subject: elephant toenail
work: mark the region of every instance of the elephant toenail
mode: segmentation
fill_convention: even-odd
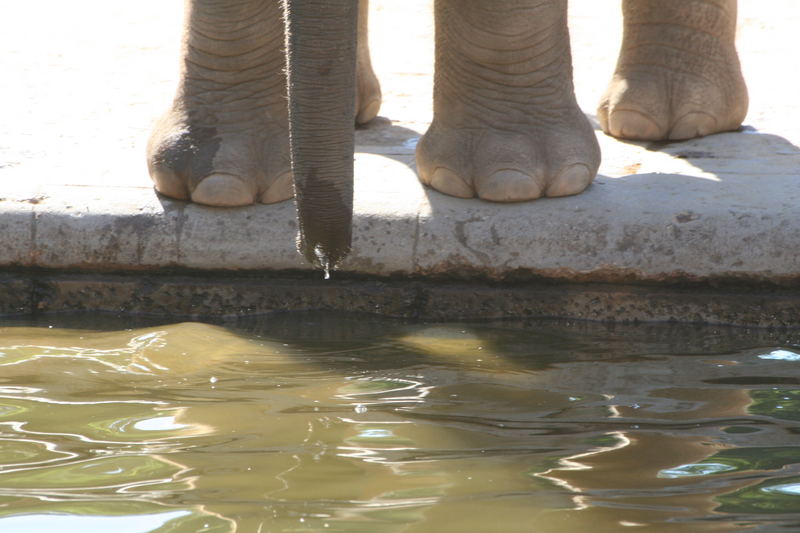
[[[658,140],[663,138],[662,128],[660,128],[653,119],[638,111],[620,109],[622,110],[613,110],[610,114],[608,120],[608,133],[615,137],[624,139],[635,140]]]
[[[189,193],[184,181],[174,172],[167,170],[155,169],[151,169],[151,177],[155,184],[155,188],[159,193],[174,199],[185,200],[189,200]]]
[[[260,203],[267,204],[276,203],[291,199],[294,195],[292,174],[288,172],[278,177],[270,186],[268,189],[261,194],[259,199]]]
[[[249,187],[238,177],[228,174],[217,173],[209,175],[201,181],[191,194],[191,198],[194,202],[211,206],[228,207],[248,205],[254,203],[255,199],[254,191]]]
[[[430,182],[430,186],[439,191],[448,195],[463,198],[470,198],[474,197],[474,193],[471,187],[460,177],[453,171],[444,167],[439,167],[434,171]]]
[[[532,200],[541,197],[543,192],[542,182],[527,174],[516,170],[506,169],[495,172],[485,180],[480,180],[478,187],[478,196],[485,200],[497,202],[512,202]]]
[[[563,170],[547,189],[546,194],[549,197],[554,197],[574,195],[580,193],[590,184],[594,177],[594,175],[586,165],[582,164],[573,164]]]
[[[669,140],[684,140],[707,135],[718,131],[716,119],[708,114],[701,112],[691,112],[684,115],[676,121],[669,134]]]

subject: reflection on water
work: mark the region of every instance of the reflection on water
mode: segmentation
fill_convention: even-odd
[[[59,327],[10,325],[0,329],[0,531],[13,533],[55,531],[141,533],[308,531],[373,532],[525,531],[550,532],[645,530],[670,532],[745,531],[800,524],[800,346],[792,336],[756,331],[568,324],[422,325],[360,317],[290,314],[225,325],[189,323],[128,328],[130,324],[87,327],[95,317],[59,318]]]

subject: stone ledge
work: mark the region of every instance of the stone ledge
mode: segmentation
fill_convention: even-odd
[[[624,323],[657,322],[695,323],[770,328],[800,328],[800,289],[721,287],[716,288],[697,286],[682,287],[560,283],[551,282],[502,284],[397,280],[335,279],[326,281],[300,274],[292,276],[231,276],[225,273],[184,275],[169,274],[133,275],[87,273],[69,274],[45,271],[6,271],[0,275],[0,315],[11,315],[97,311],[163,317],[171,320],[253,316],[270,313],[303,310],[344,311],[432,321],[553,318]]]
[[[733,133],[671,145],[649,157],[662,159],[663,172],[647,172],[621,177],[600,176],[583,195],[508,205],[450,198],[423,188],[415,178],[411,165],[373,154],[358,154],[353,251],[340,272],[378,277],[414,275],[503,280],[524,278],[611,282],[737,279],[742,281],[786,283],[800,279],[800,201],[800,180],[794,172],[800,167],[800,152],[761,160],[771,173],[742,173],[739,163],[753,165],[755,155],[744,161],[712,159],[701,154],[759,150],[773,136]],[[163,199],[146,188],[63,187],[38,196],[0,200],[0,266],[132,271],[173,267],[203,270],[259,271],[308,270],[294,246],[296,227],[292,203],[232,209],[211,208]],[[674,172],[676,166],[705,166],[703,172]],[[385,176],[392,176],[389,184],[374,183]],[[726,172],[717,167],[725,165],[737,169]]]

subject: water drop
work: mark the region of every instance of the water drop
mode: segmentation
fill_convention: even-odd
[[[356,413],[361,414],[365,413],[369,410],[368,409],[365,405],[359,404],[355,406],[354,410]]]
[[[213,384],[217,383],[218,379],[217,377],[213,376],[209,379],[209,382]]]
[[[325,253],[320,245],[317,245],[314,249],[314,253],[317,259],[318,264],[321,266],[324,272],[324,279],[329,281],[332,264],[330,257]]]

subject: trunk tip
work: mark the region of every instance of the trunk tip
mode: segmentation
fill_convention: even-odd
[[[335,245],[331,246],[320,242],[310,243],[299,237],[298,242],[298,250],[315,269],[321,269],[324,273],[324,279],[329,279],[332,271],[336,269],[350,252],[350,245],[340,246]]]

